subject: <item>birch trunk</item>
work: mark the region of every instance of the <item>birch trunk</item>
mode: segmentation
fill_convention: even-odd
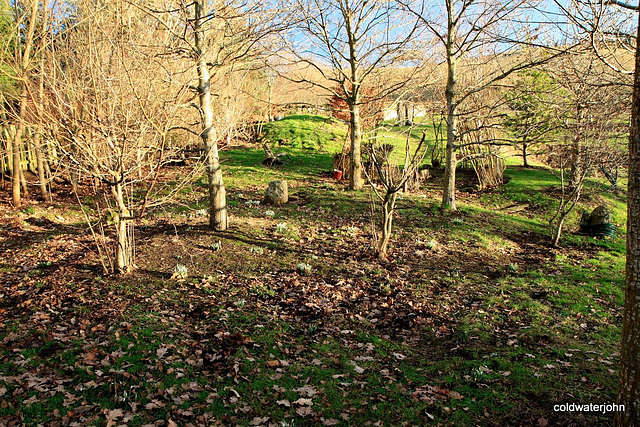
[[[198,89],[202,119],[202,131],[201,136],[204,146],[204,153],[207,163],[207,172],[210,207],[209,214],[209,228],[214,230],[223,231],[228,228],[228,218],[226,202],[226,192],[221,171],[218,150],[216,134],[213,126],[214,122],[210,83],[210,76],[204,52],[206,42],[204,24],[207,19],[206,4],[205,0],[196,0],[194,4],[195,8],[195,41],[197,57]]]

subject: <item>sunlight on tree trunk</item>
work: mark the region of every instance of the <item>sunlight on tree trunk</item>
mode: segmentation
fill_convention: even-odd
[[[194,2],[195,14],[194,30],[195,34],[195,45],[197,53],[198,89],[202,120],[202,131],[201,136],[204,146],[204,153],[207,163],[207,170],[209,197],[209,228],[219,231],[225,231],[228,226],[228,218],[226,202],[226,193],[220,165],[217,142],[217,136],[213,126],[214,122],[211,94],[211,81],[205,54],[206,37],[204,23],[207,18],[206,5],[205,0],[198,0]]]
[[[351,143],[351,159],[350,188],[354,190],[359,190],[363,187],[362,168],[362,157],[361,152],[362,132],[360,118],[360,107],[356,102],[351,107],[350,129]]]
[[[629,164],[627,202],[627,250],[625,304],[623,318],[620,370],[620,380],[618,392],[618,403],[625,406],[625,411],[617,412],[615,422],[618,427],[632,427],[640,424],[640,353],[639,349],[640,341],[640,43],[640,14],[638,14],[638,31],[636,37],[635,66],[632,102],[631,125],[629,144]]]

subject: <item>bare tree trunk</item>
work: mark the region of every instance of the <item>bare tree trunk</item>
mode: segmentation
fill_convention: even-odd
[[[378,249],[377,257],[381,260],[387,260],[388,246],[390,241],[392,229],[393,218],[397,194],[396,193],[388,194],[387,192],[382,204],[383,213],[382,234]]]
[[[42,143],[44,132],[44,117],[43,112],[44,108],[43,104],[45,99],[44,92],[44,79],[45,59],[45,55],[42,51],[40,54],[40,61],[38,75],[38,100],[39,122],[37,128],[36,134],[34,138],[34,145],[36,157],[38,180],[41,196],[46,201],[49,197],[44,162],[45,162],[42,149]],[[47,42],[47,26],[48,22],[47,11],[48,8],[46,0],[42,5],[43,9],[42,29],[41,36],[43,42]]]
[[[23,92],[20,103],[20,117],[14,137],[12,146],[13,150],[11,175],[12,179],[12,190],[13,204],[16,208],[20,207],[22,203],[20,185],[21,166],[20,161],[20,154],[21,140],[24,127],[24,124],[21,118],[24,117],[24,111],[26,107],[26,94]]]
[[[456,104],[456,72],[455,43],[455,37],[456,33],[452,19],[452,11],[449,11],[449,19],[446,48],[447,54],[447,83],[445,92],[447,111],[447,134],[446,153],[444,183],[442,201],[442,208],[452,210],[456,210],[456,201],[455,186],[457,161],[456,156],[457,129]]]
[[[207,170],[210,207],[209,216],[209,228],[214,230],[223,231],[228,228],[228,218],[226,202],[226,192],[221,171],[216,136],[213,127],[213,111],[210,84],[210,76],[204,52],[205,48],[205,30],[203,25],[207,19],[206,6],[205,0],[197,0],[194,2],[195,8],[195,39],[197,54],[197,66],[199,82],[198,87],[199,96],[202,113],[202,131],[201,136],[204,146],[204,154],[207,161]]]
[[[582,150],[581,140],[582,138],[582,120],[583,112],[582,107],[578,102],[576,116],[576,128],[574,131],[574,138],[571,150],[571,171],[569,183],[569,190],[571,191],[577,185],[576,178],[582,176],[583,171]]]
[[[38,183],[40,190],[41,196],[45,201],[49,199],[48,194],[47,181],[45,172],[44,161],[44,157],[42,151],[42,143],[43,127],[41,123],[39,123],[37,133],[34,138],[34,142],[36,154],[37,168],[38,179]]]
[[[554,228],[554,232],[552,237],[551,246],[553,247],[557,247],[561,236],[566,215],[561,215],[557,223]]]
[[[45,168],[45,161],[42,148],[42,143],[44,132],[43,116],[40,113],[40,119],[37,128],[36,134],[34,137],[34,146],[36,157],[38,180],[41,196],[46,202],[49,198]],[[44,75],[41,70],[39,78],[38,99],[40,112],[42,111],[44,98]],[[40,69],[43,70],[44,66],[44,59],[42,59],[40,63]]]
[[[133,252],[134,248],[133,237],[133,222],[130,217],[130,213],[127,207],[124,196],[123,187],[121,182],[112,187],[112,191],[117,203],[118,213],[116,224],[117,240],[116,256],[118,272],[123,273],[129,272],[133,269],[134,263],[134,259]]]
[[[20,179],[21,174],[20,157],[20,152],[25,125],[27,101],[27,93],[26,82],[33,44],[37,11],[39,4],[39,0],[32,0],[31,4],[28,29],[24,41],[24,49],[21,58],[21,66],[22,86],[20,100],[19,114],[16,134],[14,135],[13,155],[12,192],[14,208],[21,206]]]
[[[447,140],[445,167],[443,196],[442,199],[442,208],[454,211],[457,209],[456,204],[455,185],[457,161],[455,147]]]
[[[618,393],[618,403],[625,406],[625,410],[616,413],[615,424],[619,427],[628,427],[640,425],[640,354],[639,350],[640,336],[640,44],[636,44],[635,65],[629,148],[629,164],[627,202],[627,250],[625,303],[623,315],[620,372],[620,379]],[[640,24],[639,26],[636,40],[640,40]],[[640,23],[640,13],[637,21]]]
[[[20,181],[22,189],[22,193],[24,194],[24,198],[28,198],[28,186],[25,174],[25,172],[24,168],[20,168]]]
[[[362,168],[361,146],[362,134],[360,118],[360,107],[355,101],[351,107],[350,121],[351,155],[350,188],[357,191],[363,187]]]
[[[528,158],[528,146],[526,137],[524,137],[522,143],[522,148],[523,166],[525,167],[529,167]]]

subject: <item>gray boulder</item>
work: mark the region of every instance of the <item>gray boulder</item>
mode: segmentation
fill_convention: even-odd
[[[270,182],[266,191],[264,201],[265,204],[279,205],[288,203],[288,188],[287,181],[282,180],[280,181],[274,181]]]
[[[609,224],[611,221],[611,214],[610,210],[606,207],[601,205],[594,209],[589,216],[588,225],[592,225]]]

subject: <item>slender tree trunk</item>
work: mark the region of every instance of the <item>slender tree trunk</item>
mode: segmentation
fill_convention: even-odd
[[[34,147],[36,156],[38,183],[41,195],[44,201],[49,200],[49,194],[47,184],[45,161],[42,146],[44,131],[44,125],[43,121],[44,119],[41,115],[37,128],[36,134],[34,137]],[[44,92],[43,75],[40,76],[39,93],[40,110],[42,108],[42,103],[44,99]],[[41,68],[45,65],[41,62]]]
[[[28,198],[28,186],[25,174],[25,170],[24,168],[20,168],[20,181],[24,198]]]
[[[457,136],[456,97],[456,78],[455,37],[456,32],[451,17],[453,12],[449,10],[449,18],[446,50],[447,52],[447,83],[445,92],[447,111],[447,134],[446,153],[443,194],[442,199],[442,209],[456,210],[456,183],[455,185],[457,164],[456,151]]]
[[[44,83],[45,55],[42,51],[40,54],[40,61],[38,75],[38,103],[39,121],[36,134],[34,140],[34,145],[36,157],[38,180],[41,196],[45,201],[49,199],[47,184],[44,162],[44,157],[42,149],[42,144],[44,132],[44,108],[43,104],[45,99],[44,92]],[[47,31],[48,17],[47,10],[48,8],[46,0],[42,5],[43,9],[42,29],[41,36],[42,40],[46,43],[47,39]]]
[[[197,58],[197,68],[199,81],[198,88],[200,105],[202,112],[202,131],[201,136],[204,146],[204,153],[207,163],[210,208],[209,215],[209,228],[214,230],[223,231],[228,228],[228,218],[226,202],[226,192],[219,160],[217,140],[213,124],[214,120],[210,84],[210,76],[204,52],[206,42],[204,24],[208,18],[205,0],[196,0],[194,4],[195,8],[195,39]]]
[[[582,176],[584,166],[582,156],[582,146],[581,142],[582,136],[582,125],[583,111],[582,106],[578,103],[576,114],[576,127],[574,134],[571,150],[571,173],[568,187],[570,191],[576,186],[578,177]]]
[[[34,142],[36,154],[37,169],[38,179],[38,183],[40,190],[41,196],[45,201],[49,199],[48,194],[47,182],[46,177],[44,163],[44,157],[42,151],[42,144],[43,126],[39,122],[37,134],[35,135]]]
[[[552,248],[553,247],[557,247],[562,233],[565,219],[566,215],[561,215],[556,225],[555,225],[551,243]]]
[[[357,191],[363,187],[362,168],[361,146],[362,136],[360,117],[360,106],[354,101],[350,109],[350,128],[351,150],[350,188]]]
[[[382,230],[382,234],[378,249],[377,257],[381,260],[387,260],[388,246],[390,241],[392,229],[393,217],[397,193],[389,194],[387,192],[382,204],[383,213]]]
[[[20,179],[21,174],[20,157],[20,152],[25,125],[27,101],[27,97],[28,93],[26,88],[29,66],[33,44],[37,12],[39,4],[39,0],[32,0],[30,10],[29,23],[24,41],[24,49],[22,53],[20,66],[21,66],[22,87],[21,89],[19,114],[16,133],[14,138],[13,151],[12,195],[13,197],[13,203],[16,208],[21,206]]]
[[[24,124],[21,118],[24,117],[24,111],[26,108],[26,99],[25,101],[26,94],[23,93],[21,97],[20,106],[20,117],[14,137],[12,145],[13,150],[12,157],[12,194],[14,207],[17,208],[21,206],[22,202],[20,184],[21,169],[20,154],[21,140],[24,127]]]
[[[118,215],[116,223],[117,240],[116,257],[118,272],[123,273],[129,272],[133,269],[134,263],[134,256],[133,252],[134,248],[133,235],[133,222],[130,217],[130,213],[127,207],[124,196],[123,187],[121,183],[117,183],[112,189],[118,208]]]
[[[524,137],[522,143],[522,148],[523,166],[525,167],[529,167],[528,158],[528,144],[527,139],[528,138]]]
[[[616,413],[615,424],[619,427],[632,427],[640,424],[640,354],[639,350],[640,338],[640,44],[637,44],[636,49],[629,149],[629,163],[627,203],[627,248],[625,301],[622,331],[620,379],[618,393],[618,403],[625,406],[625,410]],[[640,26],[638,25],[637,40],[640,40]],[[638,13],[638,20],[640,25],[640,15]]]

